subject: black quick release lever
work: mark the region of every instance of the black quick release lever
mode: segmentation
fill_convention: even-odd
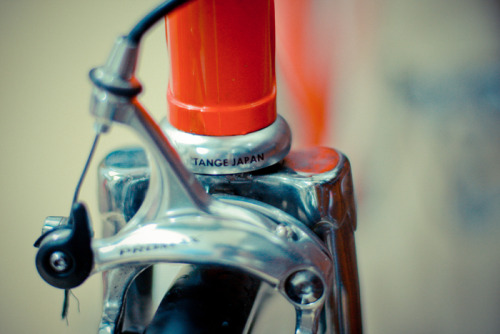
[[[34,246],[39,248],[36,257],[36,267],[41,277],[52,286],[66,290],[65,295],[67,297],[69,289],[76,287],[83,283],[90,274],[93,264],[93,253],[91,247],[91,241],[93,234],[87,210],[84,204],[78,201],[79,192],[97,145],[100,134],[96,134],[88,157],[76,188],[72,203],[73,203],[69,219],[62,217],[50,217],[56,219],[57,224],[55,226],[52,219],[48,225],[47,219],[41,237],[35,242]],[[66,306],[66,297],[63,314],[64,319],[67,310]]]
[[[43,235],[34,245],[39,248],[36,257],[36,266],[40,275],[46,282],[55,287],[63,289],[70,289],[78,286],[86,280],[92,270],[93,262],[93,255],[91,247],[92,232],[86,206],[82,203],[78,202],[73,205],[68,224],[57,228]]]

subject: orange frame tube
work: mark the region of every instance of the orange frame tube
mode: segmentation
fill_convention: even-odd
[[[167,95],[171,124],[179,130],[201,135],[222,136],[241,135],[259,130],[272,124],[276,118],[275,40],[274,9],[274,0],[235,1],[231,0],[198,0],[187,4],[169,16],[166,25],[166,31],[171,63],[171,76]]]

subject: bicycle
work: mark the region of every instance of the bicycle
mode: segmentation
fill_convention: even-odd
[[[104,272],[104,301],[99,333],[248,333],[259,317],[259,310],[265,303],[270,287],[281,294],[296,311],[295,333],[361,333],[360,303],[354,240],[356,218],[350,165],[346,157],[334,149],[319,148],[290,153],[291,135],[287,122],[275,112],[274,44],[273,3],[267,0],[255,1],[247,7],[232,1],[193,1],[178,10],[187,1],[171,0],[163,3],[137,24],[127,36],[118,39],[105,65],[91,71],[90,76],[94,86],[90,110],[96,119],[96,140],[115,123],[128,126],[142,138],[152,158],[151,168],[143,150],[136,148],[123,149],[110,153],[100,166],[101,202],[104,225],[104,238],[95,241],[85,207],[78,199],[77,187],[70,216],[47,219],[42,236],[35,243],[39,248],[36,259],[37,268],[42,278],[55,287],[68,290],[82,284],[90,274]],[[218,105],[196,109],[190,91],[180,87],[189,79],[182,72],[182,55],[190,49],[181,45],[193,27],[185,24],[185,18],[198,15],[210,23],[207,4],[214,5],[218,12],[217,21],[226,31],[235,24],[234,18],[260,21],[259,30],[252,24],[246,31],[234,30],[235,34],[245,34],[244,44],[228,37],[244,49],[249,40],[265,40],[260,54],[254,55],[246,49],[239,53],[252,57],[249,62],[265,57],[264,74],[256,73],[244,84],[260,93],[258,103],[242,103],[250,97],[244,91],[235,105]],[[142,87],[133,74],[142,36],[153,24],[171,12],[169,19],[169,45],[174,70],[169,95],[171,122],[156,123],[136,99]],[[191,264],[170,289],[153,316],[151,305],[152,266],[159,262]],[[246,70],[236,60],[235,66],[223,73]],[[200,73],[212,69],[199,65]],[[216,45],[223,36],[211,39]]]

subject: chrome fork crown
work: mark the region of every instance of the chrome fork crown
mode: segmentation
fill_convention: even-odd
[[[196,174],[196,179],[204,186],[205,191],[221,201],[250,209],[275,218],[281,216],[285,222],[290,215],[316,234],[327,249],[332,258],[324,260],[333,262],[332,273],[326,282],[328,293],[325,299],[320,326],[313,330],[319,333],[361,333],[360,299],[354,240],[354,232],[356,228],[356,216],[350,164],[346,157],[336,150],[325,148],[316,148],[305,151],[292,152],[280,163],[259,171],[247,173],[223,175]],[[148,188],[150,171],[145,152],[140,148],[124,148],[110,153],[102,162],[99,169],[100,208],[102,216],[105,237],[113,236],[123,229],[142,203]],[[130,281],[120,281],[124,277],[133,277],[144,268],[123,268],[109,271],[105,278],[106,292],[118,284],[129,285]],[[276,235],[287,238],[295,232],[290,228],[295,222],[288,224],[278,224],[275,228]],[[108,293],[105,297],[104,317],[108,317],[105,304],[118,297]],[[148,319],[152,316],[145,314],[135,319]],[[124,270],[128,273],[133,270],[133,275],[123,275]],[[150,296],[144,296],[145,303],[150,301]],[[145,327],[147,323],[135,325]]]

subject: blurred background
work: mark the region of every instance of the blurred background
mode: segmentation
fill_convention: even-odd
[[[357,191],[359,216],[357,241],[365,333],[500,333],[500,49],[499,2],[491,0],[354,0],[314,0],[307,7],[302,0],[277,0],[277,30],[279,110],[290,122],[295,135],[295,147],[317,144],[337,147],[351,158]],[[0,235],[0,333],[94,333],[101,313],[101,281],[97,274],[74,291],[79,303],[72,297],[68,325],[60,319],[63,293],[45,284],[35,271],[33,243],[39,235],[44,216],[67,215],[75,186],[92,142],[92,119],[87,111],[91,87],[87,75],[89,69],[104,62],[116,37],[124,32],[159,1],[147,0],[62,1],[0,0],[0,94],[3,107],[0,113],[1,187],[0,200],[3,231]],[[145,87],[142,100],[157,120],[165,115],[168,63],[163,26],[159,24],[144,41],[137,75]],[[97,190],[96,163],[113,148],[137,142],[125,131],[116,126],[101,142],[80,197],[90,205],[97,237],[100,231],[95,196]],[[295,24],[293,39],[282,31]],[[296,92],[308,92],[304,97]]]

